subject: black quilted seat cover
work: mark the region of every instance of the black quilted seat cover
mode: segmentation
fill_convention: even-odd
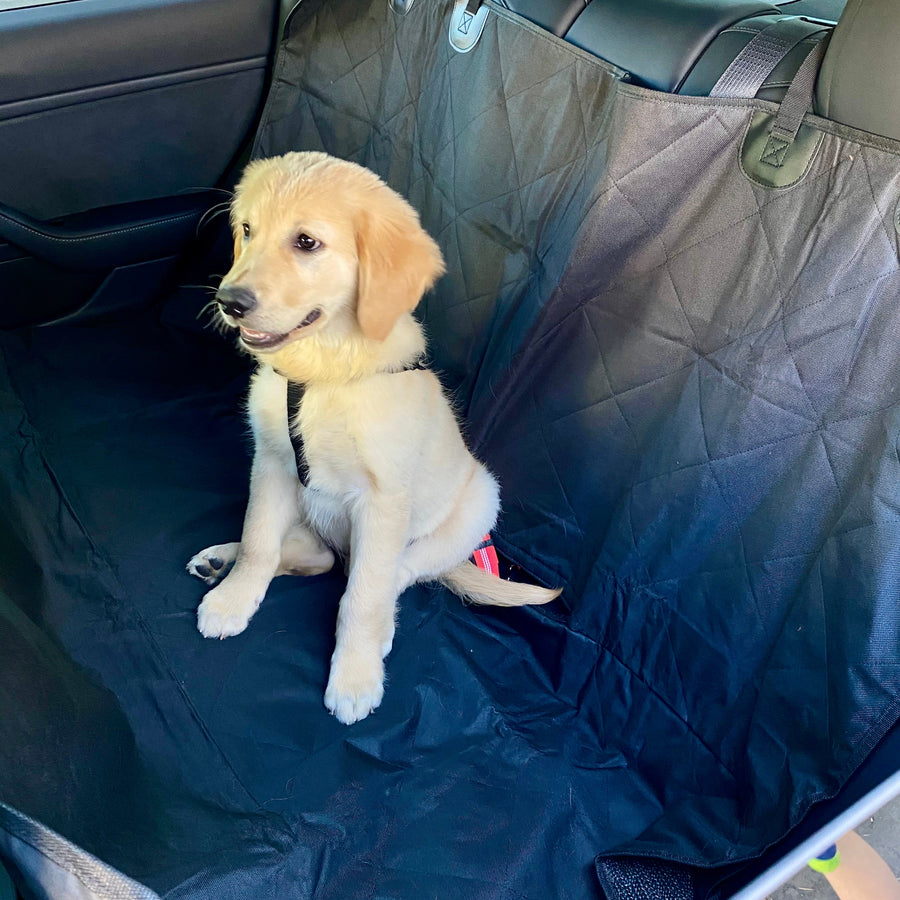
[[[529,574],[566,590],[551,608],[510,611],[467,608],[436,587],[405,594],[384,706],[350,729],[330,719],[321,703],[342,576],[278,580],[245,635],[222,642],[203,641],[193,623],[202,588],[182,573],[183,562],[201,546],[237,537],[246,491],[248,448],[238,408],[247,368],[228,345],[195,324],[199,299],[181,292],[151,316],[19,332],[1,339],[0,610],[0,702],[16,716],[0,715],[0,797],[169,898],[598,898],[596,856],[627,854],[667,860],[598,868],[606,890],[637,897],[633,873],[681,898],[691,894],[689,870],[749,859],[780,839],[817,799],[833,796],[897,719],[900,696],[900,343],[897,205],[900,188],[899,145],[809,117],[824,138],[807,174],[791,188],[763,189],[744,176],[738,156],[750,115],[766,103],[672,97],[622,84],[615,69],[495,8],[478,46],[463,57],[447,41],[448,3],[419,1],[402,17],[383,3],[303,0],[288,23],[255,154],[319,148],[370,166],[414,202],[446,255],[450,272],[421,305],[434,359],[464,416],[470,440],[504,485],[497,545]]]

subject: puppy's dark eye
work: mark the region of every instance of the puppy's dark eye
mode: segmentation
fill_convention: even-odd
[[[245,222],[242,225],[243,236],[246,238],[250,238],[250,227],[249,223]]]
[[[316,250],[321,246],[321,242],[311,237],[305,233],[301,233],[296,237],[295,245],[301,250],[308,252]]]

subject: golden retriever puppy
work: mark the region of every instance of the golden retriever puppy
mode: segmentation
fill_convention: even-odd
[[[383,700],[384,660],[392,647],[397,597],[416,581],[437,580],[471,602],[500,605],[539,604],[553,599],[559,592],[502,580],[476,567],[468,557],[495,523],[499,505],[497,480],[469,452],[437,378],[423,366],[424,331],[410,313],[445,269],[439,248],[421,227],[415,210],[368,169],[312,151],[259,161],[249,164],[232,203],[235,259],[217,294],[222,320],[238,331],[240,345],[260,363],[250,386],[248,412],[255,443],[248,507],[240,542],[209,547],[189,561],[188,570],[212,586],[198,609],[198,627],[203,636],[222,638],[243,632],[275,575],[327,572],[338,553],[347,565],[348,581],[340,604],[325,705],[343,724],[365,718]]]

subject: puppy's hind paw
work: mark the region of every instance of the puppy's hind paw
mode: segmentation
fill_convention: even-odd
[[[187,572],[211,587],[218,583],[228,572],[235,561],[239,546],[238,542],[211,546],[192,557],[186,567]]]

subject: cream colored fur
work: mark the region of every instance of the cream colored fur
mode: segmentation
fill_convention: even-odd
[[[192,559],[187,569],[211,585],[227,574],[205,597],[198,611],[198,628],[205,636],[222,638],[243,632],[276,574],[315,574],[330,569],[337,551],[348,563],[347,587],[340,604],[325,705],[342,722],[353,723],[379,706],[383,695],[384,659],[392,647],[397,596],[417,581],[438,580],[471,602],[513,606],[548,602],[559,592],[503,581],[485,573],[466,560],[495,522],[499,505],[497,480],[469,453],[437,378],[428,370],[403,370],[424,352],[425,336],[410,312],[444,270],[440,253],[409,205],[366,169],[316,153],[296,153],[251,164],[238,188],[232,210],[236,259],[222,286],[251,290],[258,304],[238,320],[225,314],[225,321],[250,340],[285,335],[274,349],[249,348],[261,363],[252,380],[247,407],[255,444],[249,499],[241,541],[207,548]],[[288,430],[286,398],[287,378],[307,385],[298,421],[290,424],[302,433],[310,473],[308,487],[300,486]],[[298,234],[319,242],[313,251],[301,249]],[[320,314],[311,324],[300,326],[314,309]]]

